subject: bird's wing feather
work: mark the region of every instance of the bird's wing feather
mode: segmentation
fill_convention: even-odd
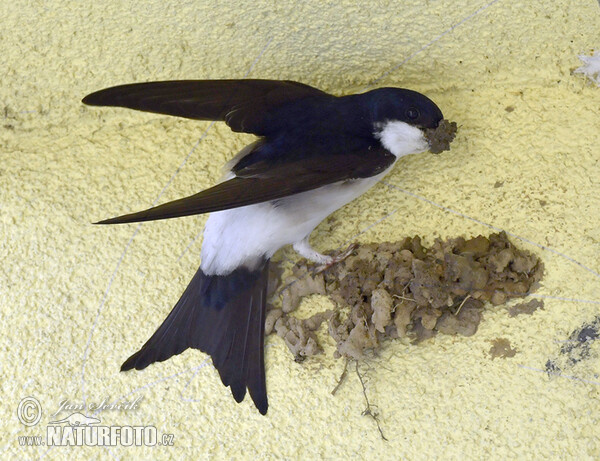
[[[298,82],[254,79],[240,80],[195,80],[165,81],[129,84],[112,87],[89,94],[81,101],[87,105],[102,106],[115,106],[200,120],[210,120],[225,121],[234,131],[265,135],[269,127],[267,116],[276,108],[290,102],[305,98],[332,98],[332,96],[315,88]]]
[[[314,157],[307,159],[279,163],[274,165],[255,163],[248,168],[236,171],[236,177],[216,185],[197,194],[160,205],[146,210],[98,222],[98,224],[112,224],[138,222],[180,217],[224,210],[273,200],[315,189],[326,185],[348,180],[371,177],[384,171],[394,163],[395,157],[385,149],[374,147],[356,152]]]

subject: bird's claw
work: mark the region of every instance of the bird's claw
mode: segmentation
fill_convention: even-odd
[[[316,266],[315,267],[313,272],[315,276],[316,275],[328,269],[334,265],[344,260],[351,255],[354,250],[358,247],[358,243],[352,243],[347,249],[342,252],[328,258],[328,261],[325,262]]]

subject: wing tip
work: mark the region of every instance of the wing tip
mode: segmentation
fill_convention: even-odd
[[[119,217],[113,218],[103,219],[102,221],[98,221],[91,223],[94,224],[126,224],[133,221],[124,220],[122,216],[117,216]]]
[[[125,224],[142,222],[155,220],[164,219],[168,218],[169,216],[164,217],[158,216],[155,217],[147,215],[149,210],[144,210],[144,211],[123,215],[94,222],[92,224],[96,225],[117,224]]]
[[[87,95],[83,98],[82,98],[81,102],[86,105],[93,106],[99,106],[103,105],[103,101],[101,97],[102,90],[100,91],[94,92]]]

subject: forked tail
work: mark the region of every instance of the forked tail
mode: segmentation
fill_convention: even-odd
[[[268,260],[257,269],[251,270],[240,268],[225,276],[207,275],[199,268],[179,300],[162,324],[140,350],[127,359],[121,367],[121,371],[136,369],[140,370],[155,362],[164,361],[190,347],[198,349],[210,355],[224,385],[229,386],[236,401],[240,402],[244,399],[247,389],[260,414],[266,414],[268,407],[264,363],[264,328],[268,273]]]

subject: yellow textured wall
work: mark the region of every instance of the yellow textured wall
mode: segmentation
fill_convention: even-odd
[[[600,46],[600,9],[597,1],[442,0],[357,2],[287,1],[218,2],[214,1],[78,2],[40,0],[0,2],[0,323],[0,457],[4,459],[89,459],[93,458],[202,459],[212,457],[417,459],[594,458],[600,454],[600,347],[590,341],[588,355],[551,378],[543,370],[572,332],[596,317],[600,304],[600,143],[600,89],[570,71],[580,65],[577,55]],[[489,234],[497,227],[528,240],[517,242],[541,256],[547,271],[537,297],[544,299],[546,309],[511,319],[503,307],[488,310],[477,334],[472,338],[441,336],[415,347],[394,341],[364,367],[370,401],[377,405],[386,442],[381,439],[373,420],[361,415],[365,405],[357,376],[351,373],[335,397],[331,395],[344,363],[333,358],[331,344],[324,354],[297,365],[279,338],[268,339],[266,361],[270,409],[267,417],[259,416],[248,399],[238,406],[202,353],[193,350],[138,373],[118,373],[119,365],[147,339],[172,306],[198,266],[204,216],[148,224],[109,227],[91,226],[90,222],[191,194],[217,181],[221,165],[253,137],[232,134],[227,127],[117,109],[85,108],[79,101],[86,93],[114,84],[161,79],[246,77],[295,79],[341,95],[371,86],[403,86],[427,93],[460,128],[452,150],[439,156],[424,154],[402,159],[387,180],[316,229],[313,241],[319,250],[335,248],[348,240],[379,241],[420,233],[428,243],[436,237]],[[138,410],[97,412],[105,425],[152,425],[175,436],[172,447],[20,447],[18,436],[43,436],[62,399],[73,403],[128,400],[143,397]],[[44,410],[38,424],[27,428],[17,417],[19,401],[34,396]],[[492,360],[488,352],[497,337],[507,338],[518,352],[513,358]]]

